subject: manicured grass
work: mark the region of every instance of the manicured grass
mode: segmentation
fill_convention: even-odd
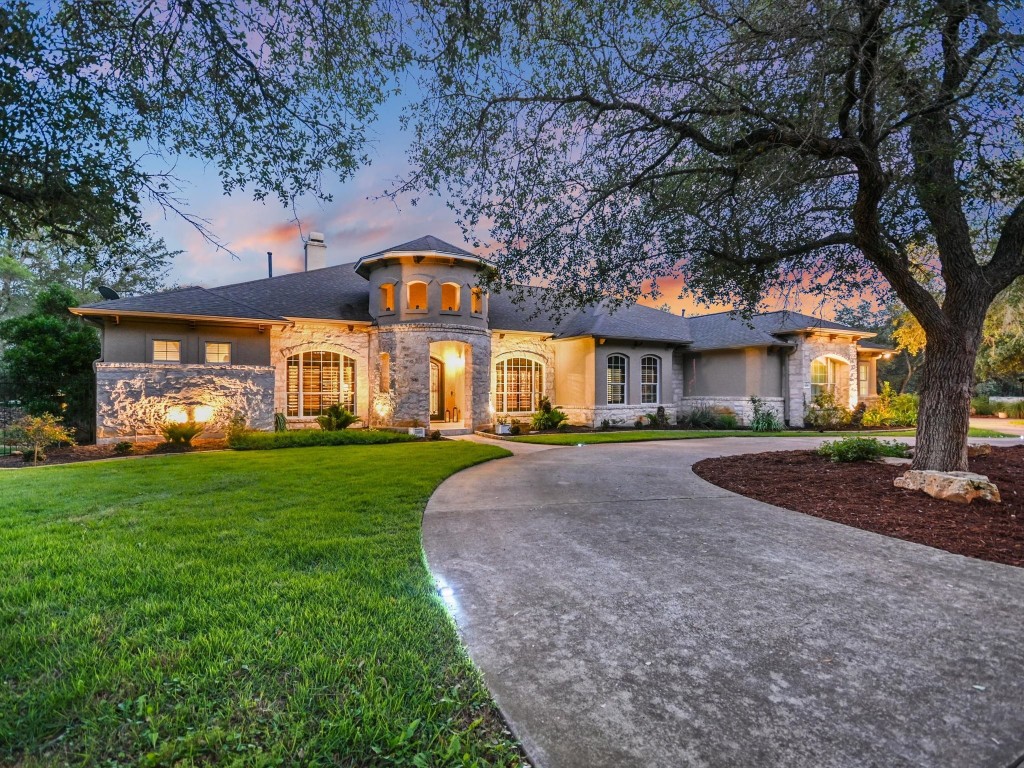
[[[407,442],[417,439],[406,433],[383,430],[373,430],[351,429],[328,431],[317,429],[304,429],[279,432],[248,432],[230,437],[229,442],[230,447],[236,450],[260,450],[284,448],[319,446],[358,445],[371,445],[400,442]]]
[[[499,448],[460,442],[237,453],[225,452],[27,469],[0,474],[0,764],[25,766],[62,765],[512,765],[519,754],[464,651],[423,563],[420,536],[421,511],[437,483],[460,468],[508,454]]]
[[[861,432],[826,432],[822,433],[809,431],[753,432],[749,430],[616,430],[605,432],[557,433],[520,436],[508,439],[519,442],[553,445],[566,445],[612,443],[657,440],[670,440],[731,437],[800,437],[860,435],[875,437],[914,437],[915,429],[901,430]],[[1004,437],[1008,435],[991,430],[970,428],[970,437]]]

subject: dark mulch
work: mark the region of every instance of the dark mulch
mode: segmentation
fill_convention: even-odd
[[[895,488],[892,481],[909,467],[870,462],[835,463],[810,451],[791,451],[706,459],[693,465],[697,475],[718,486],[771,504],[851,526],[985,560],[1024,567],[1024,446],[994,449],[991,455],[970,459],[970,470],[987,476],[999,487],[1002,504],[977,501],[967,505],[933,499],[922,492]]]
[[[45,452],[46,460],[38,465],[53,465],[112,458],[123,458],[125,454],[116,454],[112,445],[81,445],[77,446],[50,448]],[[227,448],[227,441],[223,439],[195,439],[191,447],[174,446],[164,443],[137,443],[129,456],[221,450]],[[34,467],[32,460],[26,462],[21,455],[0,456],[0,467]]]

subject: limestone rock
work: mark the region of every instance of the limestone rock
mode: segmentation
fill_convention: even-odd
[[[971,503],[974,499],[979,498],[998,503],[1000,499],[999,492],[995,484],[990,481],[987,476],[969,472],[943,472],[931,470],[909,470],[894,480],[895,487],[913,490],[920,490],[935,498],[960,503]]]

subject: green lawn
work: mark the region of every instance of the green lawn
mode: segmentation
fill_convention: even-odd
[[[829,432],[789,431],[758,433],[747,430],[616,430],[604,432],[558,433],[519,436],[509,439],[520,442],[554,445],[566,445],[612,443],[641,441],[731,437],[801,437],[858,435],[876,437],[914,437],[915,429],[860,432]],[[994,430],[971,428],[969,432],[971,437],[986,438],[1004,437],[1009,436]]]
[[[173,456],[0,472],[0,765],[76,765],[508,765],[518,763],[517,747],[504,729],[486,690],[463,650],[424,565],[420,541],[421,513],[432,490],[450,473],[507,453],[501,449],[462,441]]]

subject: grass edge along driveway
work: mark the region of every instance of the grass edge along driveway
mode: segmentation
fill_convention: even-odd
[[[551,433],[502,438],[516,442],[552,445],[569,445],[632,442],[658,440],[672,440],[729,437],[829,437],[841,438],[847,436],[878,437],[915,437],[915,429],[906,430],[825,432],[806,431],[756,432],[749,430],[647,430],[615,430],[604,432]],[[991,430],[971,427],[969,437],[980,438],[997,438],[1014,436]]]
[[[515,765],[520,754],[461,644],[423,562],[420,531],[424,505],[439,482],[462,468],[508,454],[500,448],[462,442],[178,455],[159,459],[47,467],[0,474],[0,708],[0,765],[134,765]]]

